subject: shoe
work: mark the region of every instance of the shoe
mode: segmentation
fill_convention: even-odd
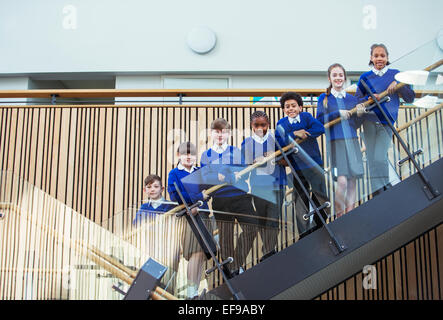
[[[227,278],[230,279],[233,277],[233,272],[230,271],[229,268],[228,269],[226,265],[224,265],[223,264],[222,269]]]
[[[310,229],[309,229],[306,231],[300,234],[299,235],[299,239],[297,240],[301,240],[304,237],[310,234],[316,230],[320,228],[314,227]]]
[[[198,287],[195,285],[188,285],[187,290],[187,296],[186,300],[196,300],[194,299],[198,298]]]
[[[231,273],[231,278],[243,273],[244,271],[245,270],[241,267],[238,267],[240,268],[232,272]]]
[[[259,261],[260,262],[261,262],[266,259],[275,254],[276,253],[278,252],[274,249],[264,255]]]
[[[390,183],[387,183],[383,188],[384,192],[385,191],[393,187],[394,186]]]
[[[372,194],[372,198],[374,198],[379,195],[384,191],[384,188],[380,188],[382,189],[379,189],[373,192]]]

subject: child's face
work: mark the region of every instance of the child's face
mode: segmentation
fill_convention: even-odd
[[[269,123],[265,117],[257,117],[259,118],[255,118],[251,123],[251,124],[253,131],[257,136],[261,137],[265,136],[269,128]]]
[[[383,47],[376,47],[373,51],[370,59],[374,65],[375,69],[380,70],[384,68],[386,66],[388,59],[387,53]]]
[[[331,70],[329,78],[329,82],[330,82],[333,88],[337,90],[337,89],[341,90],[342,89],[345,82],[345,75],[343,69],[339,67],[336,67]]]
[[[164,189],[161,184],[160,181],[156,180],[146,186],[145,187],[145,191],[149,198],[152,199],[156,200],[161,198],[162,193]]]
[[[228,129],[221,129],[223,130],[216,129],[212,129],[211,132],[211,136],[214,143],[215,144],[220,145],[220,146],[227,142],[230,136],[230,130]]]
[[[297,117],[302,110],[302,107],[298,105],[297,101],[295,99],[291,99],[284,102],[284,113],[289,117],[293,118]]]
[[[189,169],[196,163],[196,155],[193,155],[189,153],[187,154],[179,154],[178,156],[181,164],[185,167]]]

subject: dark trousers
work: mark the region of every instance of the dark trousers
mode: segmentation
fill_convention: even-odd
[[[195,237],[189,237],[188,241],[197,241],[200,247],[205,254],[208,260],[211,258],[211,252],[216,256],[217,248],[215,242],[213,238],[205,224],[201,216],[201,213],[194,216],[197,227],[190,216],[186,214],[186,218],[189,225]],[[199,228],[204,238],[209,246],[209,248],[207,247],[198,230]],[[202,214],[207,222],[209,221],[209,216]],[[184,252],[185,258],[188,253]],[[193,245],[187,245],[192,246]]]
[[[283,200],[284,200],[284,190],[282,189],[280,190],[273,190],[274,198],[273,196],[272,202],[267,200],[260,197],[254,196],[253,200],[256,209],[257,215],[260,219],[258,221],[258,233],[260,233],[263,243],[262,251],[264,255],[270,252],[276,248],[278,243],[278,236],[280,229],[280,224]]]
[[[305,219],[305,214],[309,213],[310,205],[309,198],[303,191],[301,186],[293,176],[294,194],[294,207],[297,207],[296,214],[297,228],[300,235],[312,232],[322,227],[323,225],[320,219],[316,213],[314,213],[313,218],[315,225],[311,226],[309,223],[309,219]],[[322,173],[314,167],[296,171],[303,185],[310,195],[313,201],[317,207],[321,206],[324,202],[329,201],[326,192],[325,179]],[[326,223],[327,216],[330,212],[330,208],[319,211]]]
[[[241,266],[245,266],[247,256],[251,249],[255,238],[254,231],[257,220],[255,217],[256,214],[252,204],[252,197],[248,194],[232,197],[213,197],[212,204],[213,211],[221,211],[229,214],[225,214],[214,212],[214,216],[217,223],[221,256],[223,260],[229,257],[234,257],[234,262],[229,269],[236,270]],[[237,220],[243,232],[237,237],[237,244],[234,249],[234,228],[235,220]]]

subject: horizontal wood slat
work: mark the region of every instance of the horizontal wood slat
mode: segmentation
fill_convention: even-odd
[[[45,89],[23,90],[0,90],[0,98],[51,98],[54,94],[58,98],[103,98],[126,97],[178,97],[181,95],[185,97],[272,97],[281,96],[284,92],[291,91],[295,91],[303,96],[318,96],[326,91],[323,89],[286,88],[272,89],[268,88],[262,89]],[[441,94],[441,90],[416,90],[416,95],[421,96],[427,94]],[[356,90],[351,90],[347,92],[354,94]]]

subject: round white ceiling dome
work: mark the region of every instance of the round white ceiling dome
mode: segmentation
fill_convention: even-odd
[[[199,26],[192,29],[188,34],[186,41],[188,46],[195,52],[199,54],[204,54],[209,52],[215,47],[216,41],[216,35],[212,30],[207,27],[203,26]]]

